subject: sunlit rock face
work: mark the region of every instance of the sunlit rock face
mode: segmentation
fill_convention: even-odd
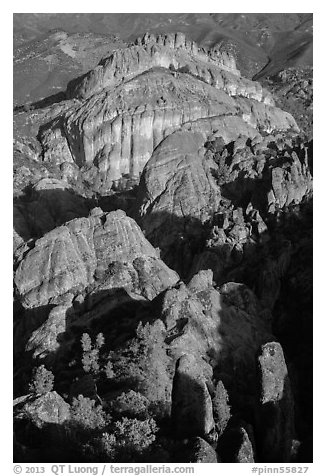
[[[138,38],[135,43],[127,49],[117,49],[110,57],[103,59],[96,68],[84,76],[80,81],[76,80],[71,82],[68,87],[68,93],[71,97],[84,98],[107,87],[116,86],[123,81],[127,81],[149,69],[156,67],[171,68],[176,71],[180,70],[187,72],[204,80],[210,84],[221,85],[220,70],[229,72],[236,76],[241,76],[236,66],[234,58],[226,53],[215,52],[209,55],[194,42],[188,41],[183,33],[163,35],[145,34],[143,38]]]
[[[15,275],[15,282],[17,291],[25,308],[33,308],[50,304],[57,304],[61,297],[70,293],[75,295],[84,290],[89,285],[106,282],[105,290],[131,286],[131,290],[146,295],[146,298],[151,298],[167,287],[176,283],[179,279],[177,274],[169,269],[159,258],[157,252],[145,238],[138,225],[121,210],[109,213],[103,213],[100,209],[98,213],[91,213],[88,218],[81,218],[73,220],[60,227],[54,229],[35,242],[34,248],[29,251],[19,265]],[[149,277],[154,271],[157,275],[156,281],[150,282]],[[121,276],[125,264],[125,277]],[[111,273],[106,272],[111,269]],[[139,289],[139,279],[141,284]]]
[[[163,36],[148,35],[127,48],[115,51],[110,57],[104,60],[93,70],[68,85],[67,94],[71,99],[66,105],[66,110],[40,129],[44,160],[59,164],[65,162],[75,162],[80,168],[95,167],[104,191],[108,190],[123,177],[131,177],[137,180],[156,147],[170,134],[187,126],[203,132],[208,136],[223,130],[222,122],[236,120],[241,129],[249,127],[258,131],[299,130],[291,115],[274,107],[272,97],[257,83],[241,77],[232,58],[228,54],[215,52],[210,53],[198,48],[195,43],[188,42],[182,34]]]

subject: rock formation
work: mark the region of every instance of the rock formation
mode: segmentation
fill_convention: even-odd
[[[292,441],[294,438],[294,431],[293,420],[294,414],[292,393],[286,365],[281,345],[275,342],[269,342],[262,347],[258,362],[260,377],[260,404],[257,415],[257,421],[260,436],[259,440],[259,450],[264,460],[277,462],[281,461],[289,461],[291,457]]]
[[[199,130],[216,132],[226,126],[222,122],[236,119],[245,129],[247,124],[256,129],[270,132],[274,130],[299,130],[292,116],[274,107],[272,98],[259,84],[240,77],[231,59],[225,54],[208,54],[186,40],[181,33],[164,38],[147,35],[138,44],[114,52],[110,57],[102,61],[98,67],[68,86],[67,94],[71,99],[61,113],[40,129],[40,137],[43,148],[43,159],[54,163],[73,162],[82,168],[96,166],[103,194],[125,175],[138,179],[153,151],[165,137],[187,124],[194,124]]]
[[[173,383],[172,396],[172,421],[174,422],[176,434],[179,437],[199,436],[208,437],[214,430],[215,425],[213,417],[212,403],[205,379],[203,377],[205,370],[204,362],[196,360],[193,355],[183,355],[177,362],[176,370]]]
[[[234,463],[255,463],[255,457],[254,450],[252,444],[245,427],[249,425],[244,425],[232,423],[230,428],[227,429],[218,443],[217,452],[221,457],[223,462]],[[252,427],[251,432],[252,434]]]
[[[110,265],[118,262],[125,263],[133,262],[142,258],[147,264],[149,273],[159,259],[156,251],[143,236],[138,225],[121,211],[104,214],[100,210],[92,213],[88,218],[75,219],[51,231],[38,240],[19,265],[15,277],[15,283],[22,303],[27,309],[52,303],[69,292],[76,294],[97,281],[101,275],[105,274]],[[178,279],[177,274],[171,271],[161,262],[161,272],[166,280],[167,286],[174,284]],[[109,273],[108,278],[107,289],[124,286],[126,283],[123,278],[114,281]],[[155,288],[155,284],[151,283],[151,289]]]
[[[24,419],[24,418],[32,420],[35,425],[40,428],[48,424],[59,425],[61,424],[70,418],[70,407],[57,392],[53,391],[37,397],[33,397],[32,395],[28,395],[22,398],[16,399],[14,402],[14,411],[17,419]]]
[[[66,451],[77,461],[141,462],[148,461],[187,462],[300,462],[309,451],[310,420],[309,365],[311,301],[304,295],[312,293],[310,268],[312,187],[312,142],[301,132],[291,114],[276,107],[271,94],[258,83],[242,77],[231,55],[219,47],[203,49],[180,33],[157,35],[146,34],[134,43],[108,51],[97,67],[70,82],[66,91],[15,112],[14,213],[14,384],[15,446],[18,458],[60,461]],[[41,395],[27,395],[31,375],[48,376],[54,389]],[[278,105],[282,94],[310,99],[299,92],[305,85],[303,77],[299,89],[279,92]],[[68,48],[71,38],[60,33],[53,39]],[[288,72],[281,75],[282,81],[297,82]],[[51,444],[42,456],[47,435]],[[309,343],[299,344],[306,334]],[[23,138],[27,130],[33,139]]]
[[[187,463],[215,463],[219,462],[215,450],[206,441],[199,437],[195,437],[190,439],[186,448],[184,451],[188,455],[188,459],[186,455]]]
[[[280,134],[277,139],[271,136],[264,137],[247,133],[237,137],[238,129],[230,143],[227,138],[216,137],[207,142],[198,132],[176,132],[168,137],[157,147],[142,174],[138,195],[135,216],[139,216],[147,237],[162,250],[162,255],[169,265],[185,275],[194,273],[208,264],[214,271],[214,277],[217,281],[224,269],[236,264],[236,260],[242,259],[246,245],[253,247],[268,236],[266,221],[287,207],[300,204],[302,200],[310,196],[312,191],[312,179],[309,163],[309,146],[299,141],[294,137]],[[169,225],[170,234],[166,235],[162,230]],[[203,242],[206,236],[206,249],[202,254]],[[205,233],[203,225],[210,231]],[[199,255],[193,260],[195,254]]]
[[[88,218],[75,219],[51,231],[35,242],[34,246],[28,251],[20,262],[15,274],[16,291],[22,305],[31,311],[28,316],[17,320],[15,331],[15,350],[19,351],[24,346],[26,351],[32,351],[35,358],[44,358],[62,349],[63,336],[77,320],[79,326],[88,325],[114,308],[128,302],[140,300],[150,300],[166,288],[175,284],[180,278],[159,259],[157,252],[143,236],[138,225],[121,211],[104,213],[99,209],[94,209]],[[84,314],[82,319],[76,317],[76,311],[80,298],[82,302],[81,308]]]

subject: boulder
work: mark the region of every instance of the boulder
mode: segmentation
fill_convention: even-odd
[[[33,353],[33,358],[37,358],[41,359],[54,354],[59,350],[63,336],[67,329],[67,314],[71,306],[72,295],[67,303],[56,306],[50,311],[48,316],[44,323],[34,331],[32,333],[28,339],[25,349],[27,352],[32,351]],[[17,347],[19,347],[19,342],[16,342]]]
[[[39,428],[49,424],[60,425],[70,419],[70,407],[58,393],[53,391],[37,397],[27,396],[14,400],[14,411],[16,419],[26,418],[30,420]]]

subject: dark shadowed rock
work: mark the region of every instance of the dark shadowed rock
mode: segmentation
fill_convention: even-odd
[[[270,327],[269,323],[257,313],[242,310],[226,300],[213,286],[212,279],[212,272],[208,270],[201,272],[191,280],[187,287],[182,284],[166,291],[160,298],[160,317],[163,321],[166,328],[166,341],[169,345],[169,353],[175,361],[185,354],[194,356],[195,362],[204,359],[214,368],[228,374],[232,391],[235,400],[242,405],[248,404],[252,406],[256,382],[256,355],[262,343],[271,338]],[[213,386],[211,391],[213,395]]]
[[[228,463],[251,463],[255,462],[254,454],[254,450],[250,439],[247,432],[246,426],[240,426],[242,425],[235,426],[231,425],[231,427],[226,430],[221,438],[218,443],[217,451],[221,458],[223,462]]]
[[[43,178],[33,185],[27,193],[15,200],[14,211],[14,230],[17,246],[30,238],[37,238],[48,232],[58,226],[77,217],[87,216],[89,212],[89,207],[85,198],[76,194],[65,180],[60,180],[52,178]]]
[[[172,391],[172,410],[171,417],[176,433],[180,437],[185,437],[199,435],[206,437],[214,431],[215,425],[213,417],[212,402],[207,386],[205,375],[209,369],[203,360],[196,360],[193,355],[183,355],[177,362]]]
[[[78,398],[79,395],[83,395],[85,397],[98,401],[97,388],[95,380],[91,374],[87,374],[76,380],[71,384],[70,393],[72,397]]]
[[[168,258],[168,263],[185,261],[179,250],[176,248],[176,244],[190,233],[194,240],[200,239],[202,231],[201,226],[217,208],[219,203],[219,190],[210,171],[216,167],[213,161],[204,159],[204,140],[203,134],[185,131],[172,134],[159,145],[145,168],[142,176],[138,195],[137,206],[142,226],[151,242],[160,247],[164,256]],[[170,233],[164,233],[168,226]]]
[[[191,463],[215,463],[219,462],[217,458],[217,454],[210,444],[203,439],[199,437],[195,437],[190,439],[185,450],[185,458],[182,462]]]
[[[260,380],[260,401],[257,416],[257,420],[256,424],[259,434],[257,441],[257,448],[259,449],[260,457],[267,462],[281,462],[290,461],[291,453],[292,441],[294,437],[294,415],[293,398],[286,364],[281,345],[276,342],[270,342],[262,346],[260,355],[258,358],[258,368]]]

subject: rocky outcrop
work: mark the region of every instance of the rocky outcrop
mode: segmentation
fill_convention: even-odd
[[[165,264],[159,260],[157,252],[144,237],[138,225],[122,211],[103,213],[100,209],[92,212],[88,218],[75,219],[51,231],[38,240],[19,265],[15,275],[15,285],[22,304],[27,308],[32,308],[58,302],[58,298],[68,293],[75,295],[82,291],[88,286],[104,281],[107,271],[113,263],[134,263],[141,271],[141,287],[146,287],[146,268],[149,273],[159,270],[159,276],[166,278],[165,284],[158,282],[151,283],[147,295],[152,297],[155,289],[159,292],[163,290],[165,286],[173,285],[178,280],[178,276],[167,268]],[[108,272],[108,288],[125,287],[120,276],[114,273],[115,278]]]
[[[200,368],[202,377],[192,378],[190,374],[183,379],[194,386],[201,379],[207,382],[210,395],[214,397],[214,388],[211,378],[210,369],[214,369],[215,375],[219,375],[226,381],[232,402],[237,406],[253,408],[255,403],[254,399],[256,382],[256,355],[260,346],[270,338],[269,324],[260,313],[250,312],[240,309],[218,292],[212,285],[212,271],[202,271],[189,282],[188,287],[182,284],[166,291],[160,298],[160,315],[166,329],[166,335],[165,340],[169,348],[168,353],[174,362],[186,355],[186,361],[197,361],[198,375]],[[208,367],[204,365],[199,366],[202,360],[210,363]],[[202,390],[202,395],[206,393]]]
[[[214,280],[219,281],[226,269],[239,265],[246,254],[250,254],[255,247],[269,239],[269,221],[275,221],[280,211],[299,204],[312,195],[312,178],[309,165],[310,147],[299,138],[284,134],[264,137],[256,134],[251,136],[234,134],[234,140],[228,143],[221,133],[206,142],[202,134],[189,130],[172,134],[159,145],[145,167],[141,178],[137,202],[137,212],[147,236],[155,246],[160,247],[163,258],[183,276],[191,275],[204,268],[208,267],[214,270]],[[166,226],[171,230],[168,236],[163,231]],[[205,249],[202,243],[206,240]]]
[[[294,437],[294,415],[293,398],[289,379],[288,372],[281,345],[276,342],[269,342],[262,346],[260,355],[258,358],[258,366],[260,381],[260,397],[259,406],[257,414],[257,424],[259,435],[257,442],[258,447],[262,460],[270,462],[281,462],[290,461],[291,455],[292,441]]]
[[[303,130],[308,137],[312,138],[313,132],[313,66],[298,67],[298,66],[284,69],[271,77],[263,81],[272,93],[278,107],[291,113],[297,122],[301,130]]]
[[[99,320],[121,306],[128,306],[130,310],[136,308],[138,303],[147,302],[178,281],[180,277],[161,261],[157,252],[144,237],[138,225],[122,211],[104,213],[99,209],[93,209],[88,218],[76,219],[68,222],[62,227],[56,228],[36,241],[34,247],[27,249],[19,264],[15,275],[16,293],[25,311],[16,319],[14,337],[16,354],[20,356],[23,351],[30,353],[33,359],[45,359],[52,364],[59,361],[63,354],[67,353],[75,341],[73,327],[82,329]]]
[[[173,133],[158,146],[146,166],[142,175],[138,197],[138,204],[142,227],[155,243],[157,234],[172,243],[174,239],[174,229],[173,222],[183,221],[187,217],[197,219],[200,224],[206,221],[219,204],[220,192],[209,169],[216,169],[213,161],[205,160],[204,153],[204,136],[199,133],[186,131]],[[169,235],[162,236],[162,227],[166,226],[169,221]],[[160,242],[164,249],[164,243]]]
[[[186,125],[202,132],[214,133],[230,128],[223,123],[235,120],[243,131],[247,127],[270,132],[274,130],[299,130],[291,115],[274,107],[272,99],[259,84],[240,77],[232,59],[226,54],[217,52],[209,54],[198,50],[197,46],[186,41],[182,33],[164,38],[148,35],[137,44],[114,52],[110,57],[102,61],[99,66],[68,86],[68,93],[73,100],[67,101],[66,110],[41,127],[40,132],[44,160],[54,163],[73,162],[83,169],[95,165],[103,194],[124,177],[130,177],[137,180],[153,151],[165,137]]]
[[[224,365],[230,369],[237,366],[241,367],[244,362],[243,358],[250,357],[251,364],[255,364],[255,353],[259,347],[259,342],[268,336],[268,325],[259,312],[254,312],[240,309],[228,298],[215,289],[212,281],[213,275],[211,270],[202,271],[192,278],[188,286],[182,284],[165,292],[163,298],[161,316],[167,330],[167,337],[172,355],[179,359],[185,349],[188,349],[188,353],[194,353],[203,357],[209,356],[211,364],[215,366],[225,359]],[[249,338],[243,343],[241,336],[243,333]],[[231,354],[233,362],[230,362]]]
[[[26,332],[25,336],[29,337],[24,349],[28,352],[31,351],[33,354],[33,358],[37,358],[41,359],[46,357],[50,354],[55,353],[60,348],[61,342],[60,336],[61,338],[66,331],[68,324],[67,322],[68,318],[68,311],[71,307],[72,295],[67,303],[56,306],[50,311],[48,316],[44,323],[43,323],[29,336],[30,330],[27,322],[25,325]],[[24,337],[21,335],[16,335],[16,340],[17,348],[19,348],[19,342]],[[22,334],[22,328],[20,333]]]
[[[70,419],[70,407],[58,393],[54,391],[52,391],[36,398],[29,395],[14,400],[14,409],[15,417],[17,420],[25,418],[31,420],[39,429],[48,424],[59,425]]]
[[[135,318],[143,320],[137,327],[135,336],[131,335],[128,341],[123,341],[119,335],[131,330],[123,326],[123,320],[118,316],[116,321],[108,320],[109,313],[102,313],[103,320],[98,322],[98,329],[109,328],[108,339],[112,339],[115,324],[118,330],[116,340],[112,340],[112,365],[116,378],[112,377],[116,387],[125,389],[127,384],[132,385],[132,389],[143,394],[152,402],[160,402],[160,407],[170,416],[174,434],[181,438],[200,436],[212,444],[216,443],[217,434],[226,428],[233,407],[250,414],[254,413],[256,389],[256,355],[261,345],[272,337],[269,331],[269,325],[250,303],[239,310],[235,303],[239,302],[239,297],[232,302],[232,295],[227,299],[213,287],[212,271],[203,271],[194,276],[188,285],[180,283],[158,295],[147,307],[139,310]],[[216,392],[215,380],[217,376],[225,382],[230,396],[230,402],[222,395],[222,390]],[[94,313],[99,306],[109,306],[112,298],[107,298],[94,305]],[[74,324],[88,325],[86,312]],[[234,288],[230,294],[235,294]],[[217,392],[219,401],[215,397]]]
[[[157,35],[145,34],[143,38],[138,38],[135,43],[127,49],[118,49],[109,57],[102,60],[97,68],[87,74],[79,81],[74,81],[68,85],[68,94],[72,97],[85,98],[106,88],[119,85],[122,81],[129,80],[154,67],[170,68],[174,71],[186,72],[216,87],[228,87],[223,84],[223,79],[232,78],[233,82],[240,76],[233,57],[227,53],[214,50],[209,54],[204,50],[198,47],[196,43],[188,41],[183,33],[163,35]],[[257,98],[262,99],[263,91],[260,85],[252,83],[253,87],[251,93],[255,93]],[[266,99],[271,101],[271,97],[264,91]]]
[[[42,461],[48,461],[50,454],[55,455],[59,448],[66,446],[67,430],[66,424],[69,424],[70,416],[70,406],[56,391],[52,391],[39,396],[29,394],[15,399],[13,411],[14,415],[13,423],[15,455],[16,461],[22,462],[35,460]],[[55,461],[57,456],[52,456]],[[58,459],[62,456],[62,452]]]

